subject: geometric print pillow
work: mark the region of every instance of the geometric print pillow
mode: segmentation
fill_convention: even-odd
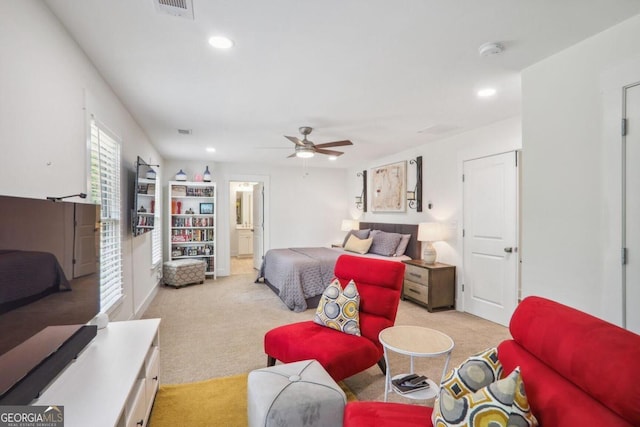
[[[493,383],[473,393],[469,393],[457,399],[451,395],[448,391],[441,389],[438,401],[434,408],[432,419],[434,427],[511,427],[538,426],[538,422],[531,413],[521,376],[519,366],[510,375],[503,379]]]
[[[472,356],[462,363],[459,367],[455,368],[442,380],[440,388],[448,391],[451,396],[458,398],[468,393],[473,393],[490,384],[498,380],[502,375],[502,366],[498,358],[497,348],[494,347]]]
[[[353,280],[351,280],[343,290],[338,279],[334,279],[325,290],[322,295],[314,317],[314,322],[321,325],[349,334],[360,336],[359,317],[359,308],[360,296]]]

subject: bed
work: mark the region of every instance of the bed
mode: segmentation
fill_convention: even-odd
[[[367,229],[399,234],[410,235],[409,241],[404,256],[394,256],[390,257],[373,254],[367,254],[361,255],[345,251],[340,248],[294,248],[272,249],[265,254],[261,268],[256,283],[261,281],[277,294],[287,307],[296,312],[300,312],[310,308],[316,307],[322,293],[333,277],[335,262],[340,255],[345,254],[386,259],[399,262],[406,259],[420,259],[420,244],[417,240],[417,232],[418,226],[414,224],[396,224],[360,222],[360,230]]]
[[[49,294],[63,290],[71,290],[71,286],[55,256],[47,252],[11,250],[0,250],[0,314],[37,300]]]

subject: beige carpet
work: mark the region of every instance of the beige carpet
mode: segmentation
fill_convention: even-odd
[[[158,317],[162,319],[160,330],[161,362],[160,379],[162,384],[186,383],[246,373],[254,369],[265,367],[267,358],[263,351],[263,337],[265,332],[276,326],[299,321],[313,319],[314,309],[299,314],[288,310],[276,295],[264,285],[253,283],[255,274],[241,274],[207,281],[203,284],[190,286],[179,289],[161,287],[156,297],[143,317],[148,318]],[[455,345],[449,367],[457,365],[470,355],[495,345],[509,336],[507,328],[464,313],[453,311],[430,313],[424,308],[407,301],[401,301],[397,317],[396,324],[419,325],[440,330],[453,338]],[[345,380],[346,385],[353,391],[359,400],[382,400],[384,396],[384,378],[379,367],[375,366]],[[415,359],[416,371],[435,379],[440,380],[444,364],[444,357]],[[408,371],[409,358],[392,353],[390,365],[392,374]],[[406,398],[395,395],[390,397],[390,401],[407,402]]]

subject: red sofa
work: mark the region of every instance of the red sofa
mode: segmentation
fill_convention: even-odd
[[[625,427],[640,426],[640,371],[636,370],[635,364],[640,362],[640,336],[597,318],[567,306],[539,297],[528,297],[521,302],[513,314],[509,327],[513,339],[504,341],[498,345],[498,356],[504,368],[504,375],[508,375],[515,367],[520,366],[527,396],[533,413],[542,427],[588,426]],[[371,402],[351,402],[345,407],[344,426],[432,426],[431,419],[432,407],[395,403]]]

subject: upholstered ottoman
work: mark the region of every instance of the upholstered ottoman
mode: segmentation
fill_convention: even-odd
[[[206,262],[201,260],[193,259],[181,259],[165,262],[163,265],[163,278],[165,284],[176,288],[195,283],[203,283],[205,279]]]
[[[249,427],[286,426],[294,427],[301,426],[309,427],[314,426],[324,426],[329,427],[342,426],[344,407],[346,403],[346,395],[340,387],[316,360],[307,360],[251,371],[248,377],[248,415]]]

